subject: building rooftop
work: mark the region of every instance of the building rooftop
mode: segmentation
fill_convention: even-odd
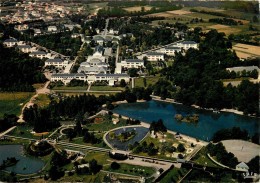
[[[125,59],[126,62],[143,62],[143,60],[137,59]]]
[[[63,62],[65,61],[59,58],[55,58],[53,59],[48,59],[44,62]]]
[[[182,44],[198,44],[196,42],[192,41],[183,41]]]
[[[128,76],[129,78],[129,75],[127,74],[96,74],[97,77],[127,77]]]
[[[31,48],[31,46],[29,45],[19,45],[17,46],[19,49],[26,48]]]
[[[12,38],[8,39],[7,38],[4,42],[4,43],[9,42],[17,42],[17,40]]]
[[[149,56],[154,56],[152,55],[157,56],[155,55],[160,56],[165,55],[162,53],[154,52],[150,52],[146,54]]]

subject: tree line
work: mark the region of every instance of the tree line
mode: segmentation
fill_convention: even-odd
[[[189,49],[184,56],[180,53],[175,54],[173,65],[162,70],[161,73],[164,78],[158,81],[153,87],[154,93],[164,98],[168,97],[177,99],[177,101],[187,105],[195,104],[205,108],[214,108],[218,109],[225,108],[235,108],[244,112],[244,114],[248,114],[259,115],[258,104],[257,98],[259,97],[258,88],[258,84],[251,83],[247,80],[243,80],[238,86],[233,86],[230,84],[225,88],[220,80],[230,78],[226,68],[236,66],[241,63],[235,53],[229,49],[232,45],[225,37],[224,33],[219,33],[215,30],[212,30],[204,35],[199,33],[203,38],[199,46],[199,50],[193,49]]]

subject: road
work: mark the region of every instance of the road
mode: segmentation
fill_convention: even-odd
[[[102,33],[103,38],[105,38],[107,34],[107,31],[109,30],[107,30],[109,22],[109,18],[107,18],[106,21],[105,28],[103,34]]]
[[[30,100],[23,106],[21,113],[17,122],[26,122],[23,119],[23,112],[26,107],[28,108],[29,107],[34,105],[34,101],[35,101],[39,94],[49,94],[50,92],[51,91],[47,88],[50,82],[51,81],[47,81],[43,87],[39,89],[36,90],[36,94],[32,96]]]
[[[12,127],[1,133],[0,134],[0,138],[5,135],[17,127],[15,126]]]

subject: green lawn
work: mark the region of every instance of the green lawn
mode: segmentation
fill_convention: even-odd
[[[1,92],[0,95],[0,118],[2,118],[5,113],[10,114],[20,115],[22,107],[27,103],[34,94],[33,92]]]
[[[98,147],[102,148],[106,148],[110,149],[109,148],[103,141],[103,137],[104,133],[95,133],[95,137],[96,137],[102,140],[100,141],[102,142],[95,144],[87,143],[83,142],[83,137],[78,137],[71,140],[73,141],[70,141],[70,143],[73,143],[83,145]],[[67,141],[69,142],[67,139],[66,141]]]
[[[53,89],[52,87],[52,90],[87,90],[87,86],[77,86],[73,87],[63,86],[57,87],[56,85]]]
[[[152,76],[146,77],[146,86],[149,86],[150,84],[153,85],[159,80],[160,76],[158,75],[154,76]],[[134,83],[135,81],[135,87],[144,87],[144,78],[142,77],[138,77],[140,78],[135,78]]]
[[[104,169],[107,171],[115,172],[119,173],[130,174],[128,175],[142,176],[149,177],[154,174],[156,170],[154,168],[150,167],[146,167],[135,165],[128,164],[122,163],[120,163],[120,168],[116,170],[111,169],[109,165],[107,168]]]
[[[123,91],[126,89],[123,87],[119,87],[105,86],[91,86],[90,91]]]
[[[160,181],[160,183],[178,182],[178,180],[180,180],[188,171],[188,170],[183,168],[177,169],[179,168],[174,168],[170,170]]]
[[[120,117],[120,122],[116,124],[116,125],[112,123],[112,120],[109,120],[107,116],[103,117],[103,119],[104,119],[102,123],[96,124],[97,123],[88,124],[86,125],[89,130],[98,131],[106,131],[119,127],[128,125],[126,124],[126,120],[121,118]]]
[[[208,158],[207,154],[206,153],[206,147],[202,147],[202,149],[197,153],[195,157],[192,158],[192,160],[196,163],[201,165],[205,165],[209,167],[211,167],[222,168],[220,167]]]
[[[47,96],[49,95],[43,94],[39,94],[37,98],[36,96],[36,100],[33,102],[38,105],[38,107],[42,108],[43,107],[48,106],[51,101],[49,97]]]
[[[7,134],[9,135],[22,137],[26,138],[41,139],[42,136],[41,135],[37,136],[31,133],[31,132],[33,129],[33,127],[31,126],[25,125],[21,125],[23,126],[18,126],[13,130],[9,133]],[[47,137],[53,132],[51,132],[45,135],[43,135],[43,137]]]

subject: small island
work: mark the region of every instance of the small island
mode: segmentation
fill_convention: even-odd
[[[8,156],[6,160],[3,160],[2,166],[1,164],[0,166],[0,170],[5,169],[7,167],[9,167],[15,165],[19,160],[18,161],[15,157],[11,157],[9,158]]]
[[[116,139],[120,141],[120,142],[124,142],[128,141],[133,138],[134,138],[134,136],[138,133],[134,130],[130,130],[132,131],[126,131],[122,132],[117,135],[116,136],[115,132],[110,132],[109,134],[109,138],[112,139]]]
[[[174,118],[178,121],[185,122],[189,122],[187,123],[194,122],[198,122],[199,120],[199,114],[191,114],[184,116],[180,114],[176,114]]]

